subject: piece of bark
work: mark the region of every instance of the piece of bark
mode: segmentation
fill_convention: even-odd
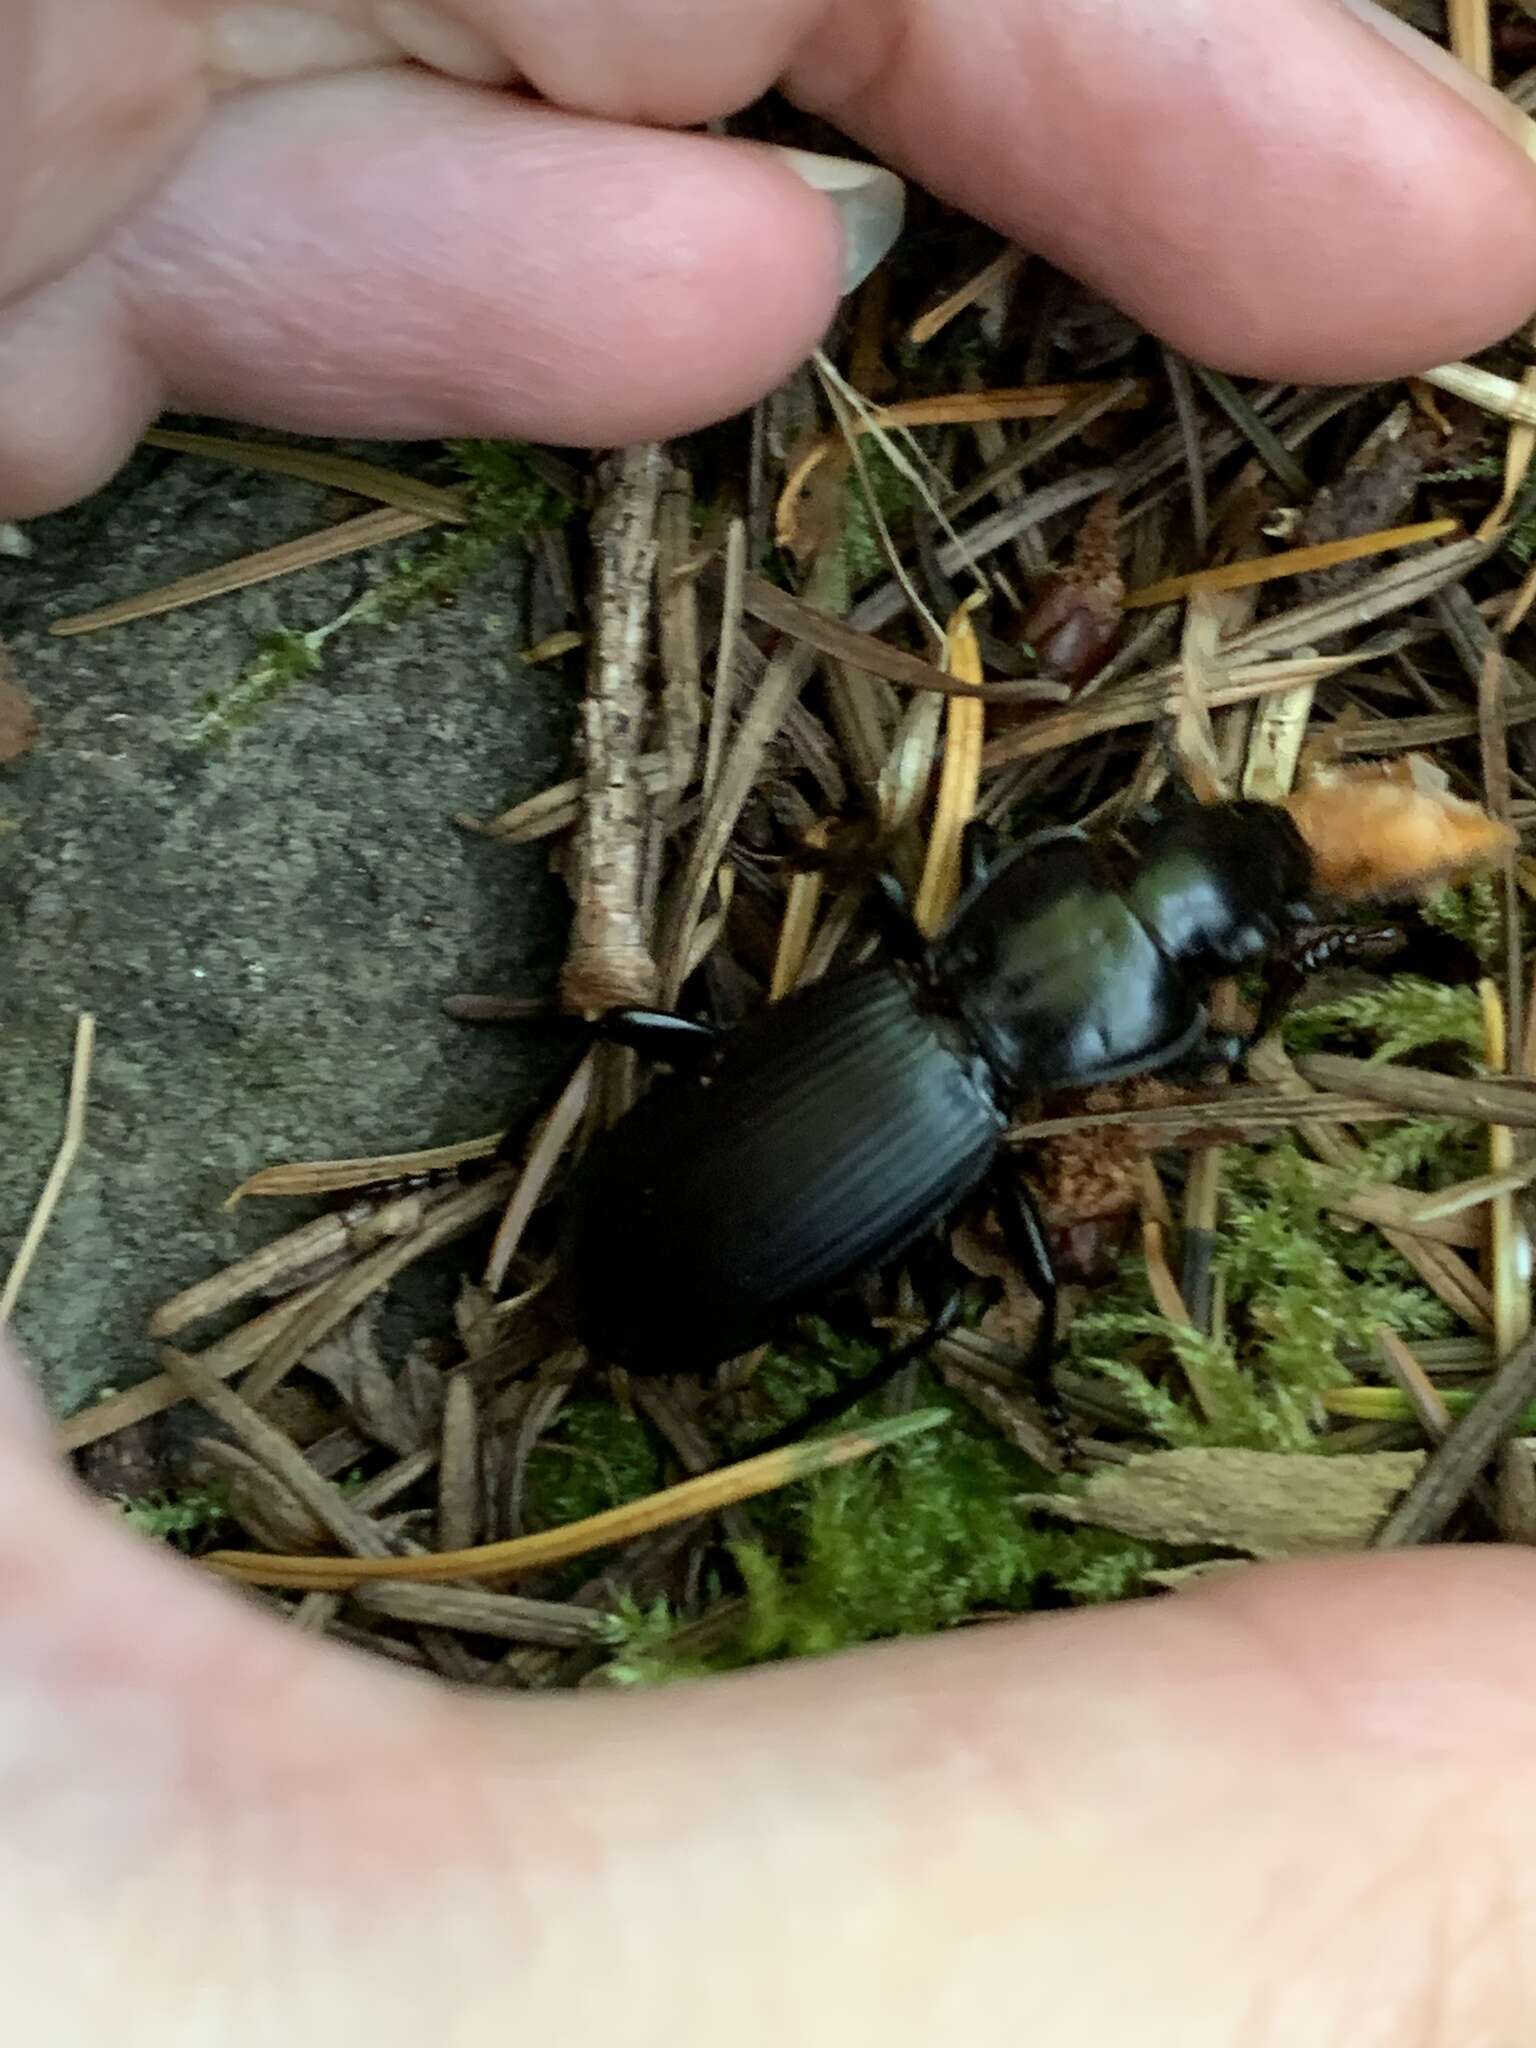
[[[1024,1495],[1020,1503],[1077,1522],[1107,1527],[1142,1540],[1229,1549],[1264,1558],[1363,1550],[1369,1546],[1385,1514],[1408,1490],[1426,1462],[1422,1452],[1387,1452],[1323,1457],[1251,1450],[1189,1448],[1154,1452],[1092,1475],[1080,1495]]]

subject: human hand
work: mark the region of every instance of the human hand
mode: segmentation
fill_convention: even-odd
[[[551,2041],[570,2048],[838,2043],[1217,2048],[1262,2042],[1512,2048],[1536,2028],[1536,1802],[1530,1758],[1536,1736],[1535,1567],[1522,1553],[1463,1551],[1248,1570],[1216,1590],[1118,1609],[1034,1619],[655,1693],[512,1700],[457,1694],[294,1632],[125,1533],[54,1473],[8,1356],[0,1385],[0,2010],[17,2042],[152,2048]]]
[[[45,1438],[7,1357],[0,1374],[0,2009],[27,2043],[399,2043],[488,2037],[653,2042],[1077,2043],[1516,2043],[1533,2032],[1532,1564],[1518,1553],[1450,1553],[1246,1572],[1218,1590],[1110,1612],[1040,1619],[654,1695],[493,1702],[451,1694],[295,1635],[124,1534],[49,1469]],[[443,65],[504,79],[503,50],[555,105],[537,107],[387,64],[387,44],[347,26],[383,8],[222,9],[193,0],[0,0],[0,192],[25,195],[0,239],[0,511],[26,515],[92,488],[163,402],[332,432],[483,432],[616,441],[681,428],[752,398],[811,346],[834,305],[844,253],[824,201],[745,147],[621,125],[693,118],[742,103],[773,76],[904,169],[1101,285],[1190,352],[1241,370],[1316,378],[1379,375],[1464,353],[1536,304],[1536,171],[1463,101],[1325,0],[1219,12],[1212,0],[810,5],[674,0],[665,37],[642,0],[480,1],[498,35],[437,53]],[[241,15],[232,69],[324,73],[217,100],[214,29]]]
[[[878,173],[843,190],[846,244],[831,205],[763,150],[675,129],[738,109],[775,81],[892,164],[1088,280],[1196,357],[1239,371],[1307,380],[1380,376],[1422,368],[1496,338],[1536,307],[1536,180],[1526,119],[1366,0],[1305,0],[1242,9],[1208,0],[530,0],[0,0],[0,516],[28,517],[99,485],[166,404],[301,431],[387,436],[474,433],[608,444],[685,430],[749,403],[809,352],[831,316],[846,269],[875,259],[893,223],[892,188]],[[494,90],[518,80],[543,99]]]

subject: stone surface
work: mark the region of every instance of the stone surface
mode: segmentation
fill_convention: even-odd
[[[337,513],[319,488],[146,450],[99,498],[27,529],[31,555],[0,559],[0,632],[39,711],[40,740],[28,758],[0,771],[0,1273],[6,1269],[57,1147],[76,1013],[94,1012],[99,1036],[86,1146],[22,1297],[17,1327],[59,1412],[152,1368],[143,1325],[154,1304],[311,1211],[261,1202],[227,1214],[222,1199],[249,1170],[274,1159],[370,1152],[471,1136],[538,1107],[569,1058],[550,1033],[468,1030],[442,1018],[440,999],[454,990],[548,988],[562,947],[566,905],[541,848],[505,849],[463,833],[451,813],[495,811],[566,773],[574,705],[559,673],[520,667],[522,570],[513,559],[446,608],[430,607],[390,627],[355,625],[328,642],[322,672],[294,682],[227,737],[211,737],[216,717],[278,629],[309,631],[338,616],[387,570],[398,549],[343,561],[183,612],[80,639],[50,638],[49,621],[307,532]]]

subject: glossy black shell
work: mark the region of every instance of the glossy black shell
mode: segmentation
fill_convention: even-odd
[[[811,987],[732,1031],[707,1080],[663,1080],[590,1149],[569,1200],[561,1267],[577,1329],[594,1356],[642,1372],[698,1371],[765,1341],[834,1282],[898,1252],[975,1186],[991,1164],[1004,1123],[989,1072],[952,1025],[923,1009],[900,971],[876,967]]]
[[[578,1335],[597,1358],[641,1372],[700,1371],[765,1341],[835,1284],[895,1256],[981,1182],[996,1156],[1007,1113],[1022,1096],[1152,1071],[1198,1051],[1208,1028],[1204,1000],[1214,979],[1261,955],[1307,912],[1311,859],[1288,816],[1272,806],[1240,803],[1184,807],[1157,820],[1113,862],[1077,831],[1050,832],[1011,849],[969,892],[917,968],[877,967],[811,987],[727,1034],[707,1076],[659,1082],[586,1156],[569,1196],[560,1264],[567,1309]]]

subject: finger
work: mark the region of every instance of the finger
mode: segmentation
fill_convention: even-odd
[[[202,118],[204,41],[198,24],[184,14],[119,0],[82,10],[75,0],[8,0],[0,8],[0,298],[61,269],[160,179],[188,143]]]
[[[488,2010],[512,2033],[563,2039],[836,2043],[1101,2044],[1246,2040],[1257,2013],[1275,2040],[1529,2039],[1536,2008],[1523,1959],[1536,1932],[1530,1749],[1536,1734],[1536,1653],[1528,1627],[1536,1570],[1521,1554],[1452,1553],[1254,1570],[1201,1596],[998,1628],[660,1693],[525,1704],[436,1695],[278,1627],[68,1504],[74,1519],[0,1525],[0,1700],[12,1823],[0,1845],[0,1881],[25,1868],[0,1933],[10,2008],[78,2039],[98,2038],[109,1990],[154,2038],[182,1992],[145,1928],[169,1926],[201,1962],[200,2011],[236,2015],[251,2040],[474,2033]],[[90,1974],[59,1967],[83,1909],[97,1931]]]
[[[121,456],[160,402],[318,433],[523,435],[593,444],[628,442],[691,428],[747,405],[801,362],[822,335],[840,295],[844,251],[835,208],[769,152],[705,137],[614,127],[402,70],[260,92],[226,103],[169,186],[57,290],[0,318],[0,489],[12,517],[57,501],[113,448]],[[59,352],[89,358],[95,375],[60,388]]]
[[[1031,1622],[582,1709],[579,1783],[602,1786],[598,1834],[612,1955],[650,1956],[646,1930],[686,1923],[701,1968],[671,2005],[644,1974],[610,1984],[613,2027],[655,2014],[657,2035],[759,2041],[1009,2044],[1231,2043],[1250,2039],[1367,2044],[1525,2040],[1536,2022],[1536,1995],[1523,1960],[1536,1933],[1536,1792],[1526,1759],[1536,1730],[1536,1656],[1527,1624],[1536,1587],[1529,1558],[1461,1553],[1258,1571],[1200,1598]],[[544,1901],[557,1922],[578,1923],[575,1889],[557,1867]],[[740,1985],[760,1986],[743,2011]]]
[[[1481,346],[1510,330],[1536,306],[1536,169],[1510,133],[1536,134],[1525,117],[1460,73],[1475,102],[1445,83],[1452,61],[1365,1],[1313,0],[1234,8],[1227,0],[916,0],[908,8],[831,7],[788,73],[792,93],[948,198],[1090,282],[1192,356],[1249,374],[1307,380],[1378,378],[1422,368]]]

